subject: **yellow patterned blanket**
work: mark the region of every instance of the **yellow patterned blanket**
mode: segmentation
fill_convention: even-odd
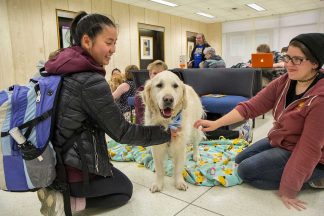
[[[187,155],[185,167],[183,174],[186,181],[192,184],[206,186],[222,185],[226,187],[237,185],[242,183],[242,181],[237,174],[237,168],[234,161],[236,155],[249,145],[245,140],[241,139],[228,140],[226,139],[219,139],[221,140],[202,141],[199,146],[201,159],[198,163],[192,160],[192,147],[188,146],[187,151]],[[154,165],[150,147],[146,148],[139,146],[132,146],[120,144],[112,140],[108,142],[109,153],[113,161],[135,161],[141,165],[144,166],[154,172]],[[173,166],[172,162],[169,158],[165,164],[165,171],[167,176],[172,176]]]

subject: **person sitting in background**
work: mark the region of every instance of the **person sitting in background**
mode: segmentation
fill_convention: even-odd
[[[131,107],[128,104],[128,97],[132,97],[135,95],[136,87],[135,89],[135,84],[133,80],[133,76],[131,72],[133,70],[139,70],[139,68],[135,65],[130,65],[125,68],[125,81],[120,85],[117,88],[112,94],[117,104],[127,120],[131,121],[130,116]]]
[[[288,51],[288,47],[282,47],[281,51],[279,55],[277,55],[278,61],[278,62],[273,64],[273,67],[276,68],[284,68],[284,65],[283,56],[286,55],[287,49]]]
[[[140,94],[144,89],[144,85],[142,85],[136,90],[134,106],[135,106],[135,123],[138,124],[143,124],[144,122],[144,117],[145,105],[144,105],[141,97]],[[163,61],[159,60],[155,60],[155,61],[149,64],[147,68],[149,71],[149,77],[151,80],[154,76],[163,71],[168,70],[168,68],[166,64]]]
[[[114,92],[118,87],[119,86],[123,83],[123,77],[121,73],[115,72],[116,73],[112,73],[111,78],[109,82],[109,86],[110,86],[112,92]]]
[[[122,75],[122,71],[121,73],[120,69],[116,68],[114,68],[111,73],[111,77],[115,75],[115,74],[119,74]]]
[[[287,53],[283,58],[287,73],[274,80],[255,96],[248,101],[239,104],[235,109],[216,121],[199,120],[194,124],[196,128],[203,127],[202,131],[211,131],[223,126],[232,124],[248,118],[254,118],[271,110],[274,118],[274,124],[267,137],[260,140],[244,150],[234,159],[238,165],[238,174],[243,181],[259,189],[272,190],[280,189],[278,195],[287,208],[293,207],[298,210],[305,209],[305,203],[296,197],[299,191],[310,186],[316,188],[324,188],[324,78],[324,74],[319,71],[324,62],[324,33],[310,33],[299,35],[292,39],[289,44]]]
[[[206,40],[204,34],[200,33],[196,35],[196,44],[193,49],[191,53],[191,55],[190,59],[188,63],[188,68],[199,68],[200,61],[201,62],[205,60],[205,58],[203,52],[206,47],[210,47],[210,46]]]
[[[222,56],[216,55],[215,49],[211,47],[206,47],[203,52],[206,60],[201,62],[199,65],[200,68],[225,68],[226,66],[224,60],[220,57]]]
[[[280,53],[276,51],[271,51],[269,45],[267,44],[261,44],[257,47],[256,52],[259,53],[272,53],[273,55],[273,63],[274,61],[273,66],[275,68],[280,67],[284,67],[284,63],[282,62],[282,58]],[[251,67],[251,60],[248,61],[248,66]]]

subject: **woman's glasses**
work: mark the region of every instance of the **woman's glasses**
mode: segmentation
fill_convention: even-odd
[[[299,65],[304,61],[309,60],[306,58],[296,56],[290,57],[289,55],[285,55],[283,56],[283,60],[285,63],[289,63],[287,62],[292,61],[292,64],[295,65]]]

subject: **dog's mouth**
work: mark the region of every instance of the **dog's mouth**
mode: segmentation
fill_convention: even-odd
[[[165,118],[170,118],[172,115],[172,109],[168,107],[164,109],[160,109],[161,115]]]

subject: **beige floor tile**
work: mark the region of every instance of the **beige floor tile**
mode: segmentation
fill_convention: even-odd
[[[215,187],[202,196],[197,200],[193,204],[225,216],[297,216],[320,216],[324,215],[324,190],[309,190],[301,192],[299,198],[308,203],[306,210],[298,212],[297,210],[292,209],[288,210],[277,196],[275,191],[269,191],[259,190],[245,184],[237,186],[229,188]]]
[[[166,194],[184,201],[188,202],[192,202],[204,193],[210,189],[210,187],[196,186],[189,183],[187,183],[188,187],[188,191],[181,191],[175,188],[174,183],[174,178],[172,177],[165,176],[164,181],[164,187],[162,193]],[[128,167],[122,167],[121,169],[131,180],[131,181],[147,187],[148,192],[149,188],[153,182],[155,177],[155,173],[144,167],[139,167],[137,163],[131,161]]]
[[[37,197],[37,196],[36,192],[22,192],[18,193],[10,192],[0,191],[0,214],[4,216],[23,216],[27,215],[34,216],[40,215],[40,209],[41,205]]]
[[[219,214],[215,213],[199,207],[192,205],[191,205],[187,207],[178,214],[176,215],[179,216],[199,216],[197,215],[202,216],[220,216]]]
[[[133,196],[129,202],[125,205],[119,208],[114,209],[110,210],[91,210],[93,211],[88,210],[78,214],[78,216],[92,215],[96,215],[123,216],[170,216],[174,215],[180,211],[188,205],[188,204],[184,202],[161,193],[152,194],[148,191],[146,187],[134,183],[134,191]]]

